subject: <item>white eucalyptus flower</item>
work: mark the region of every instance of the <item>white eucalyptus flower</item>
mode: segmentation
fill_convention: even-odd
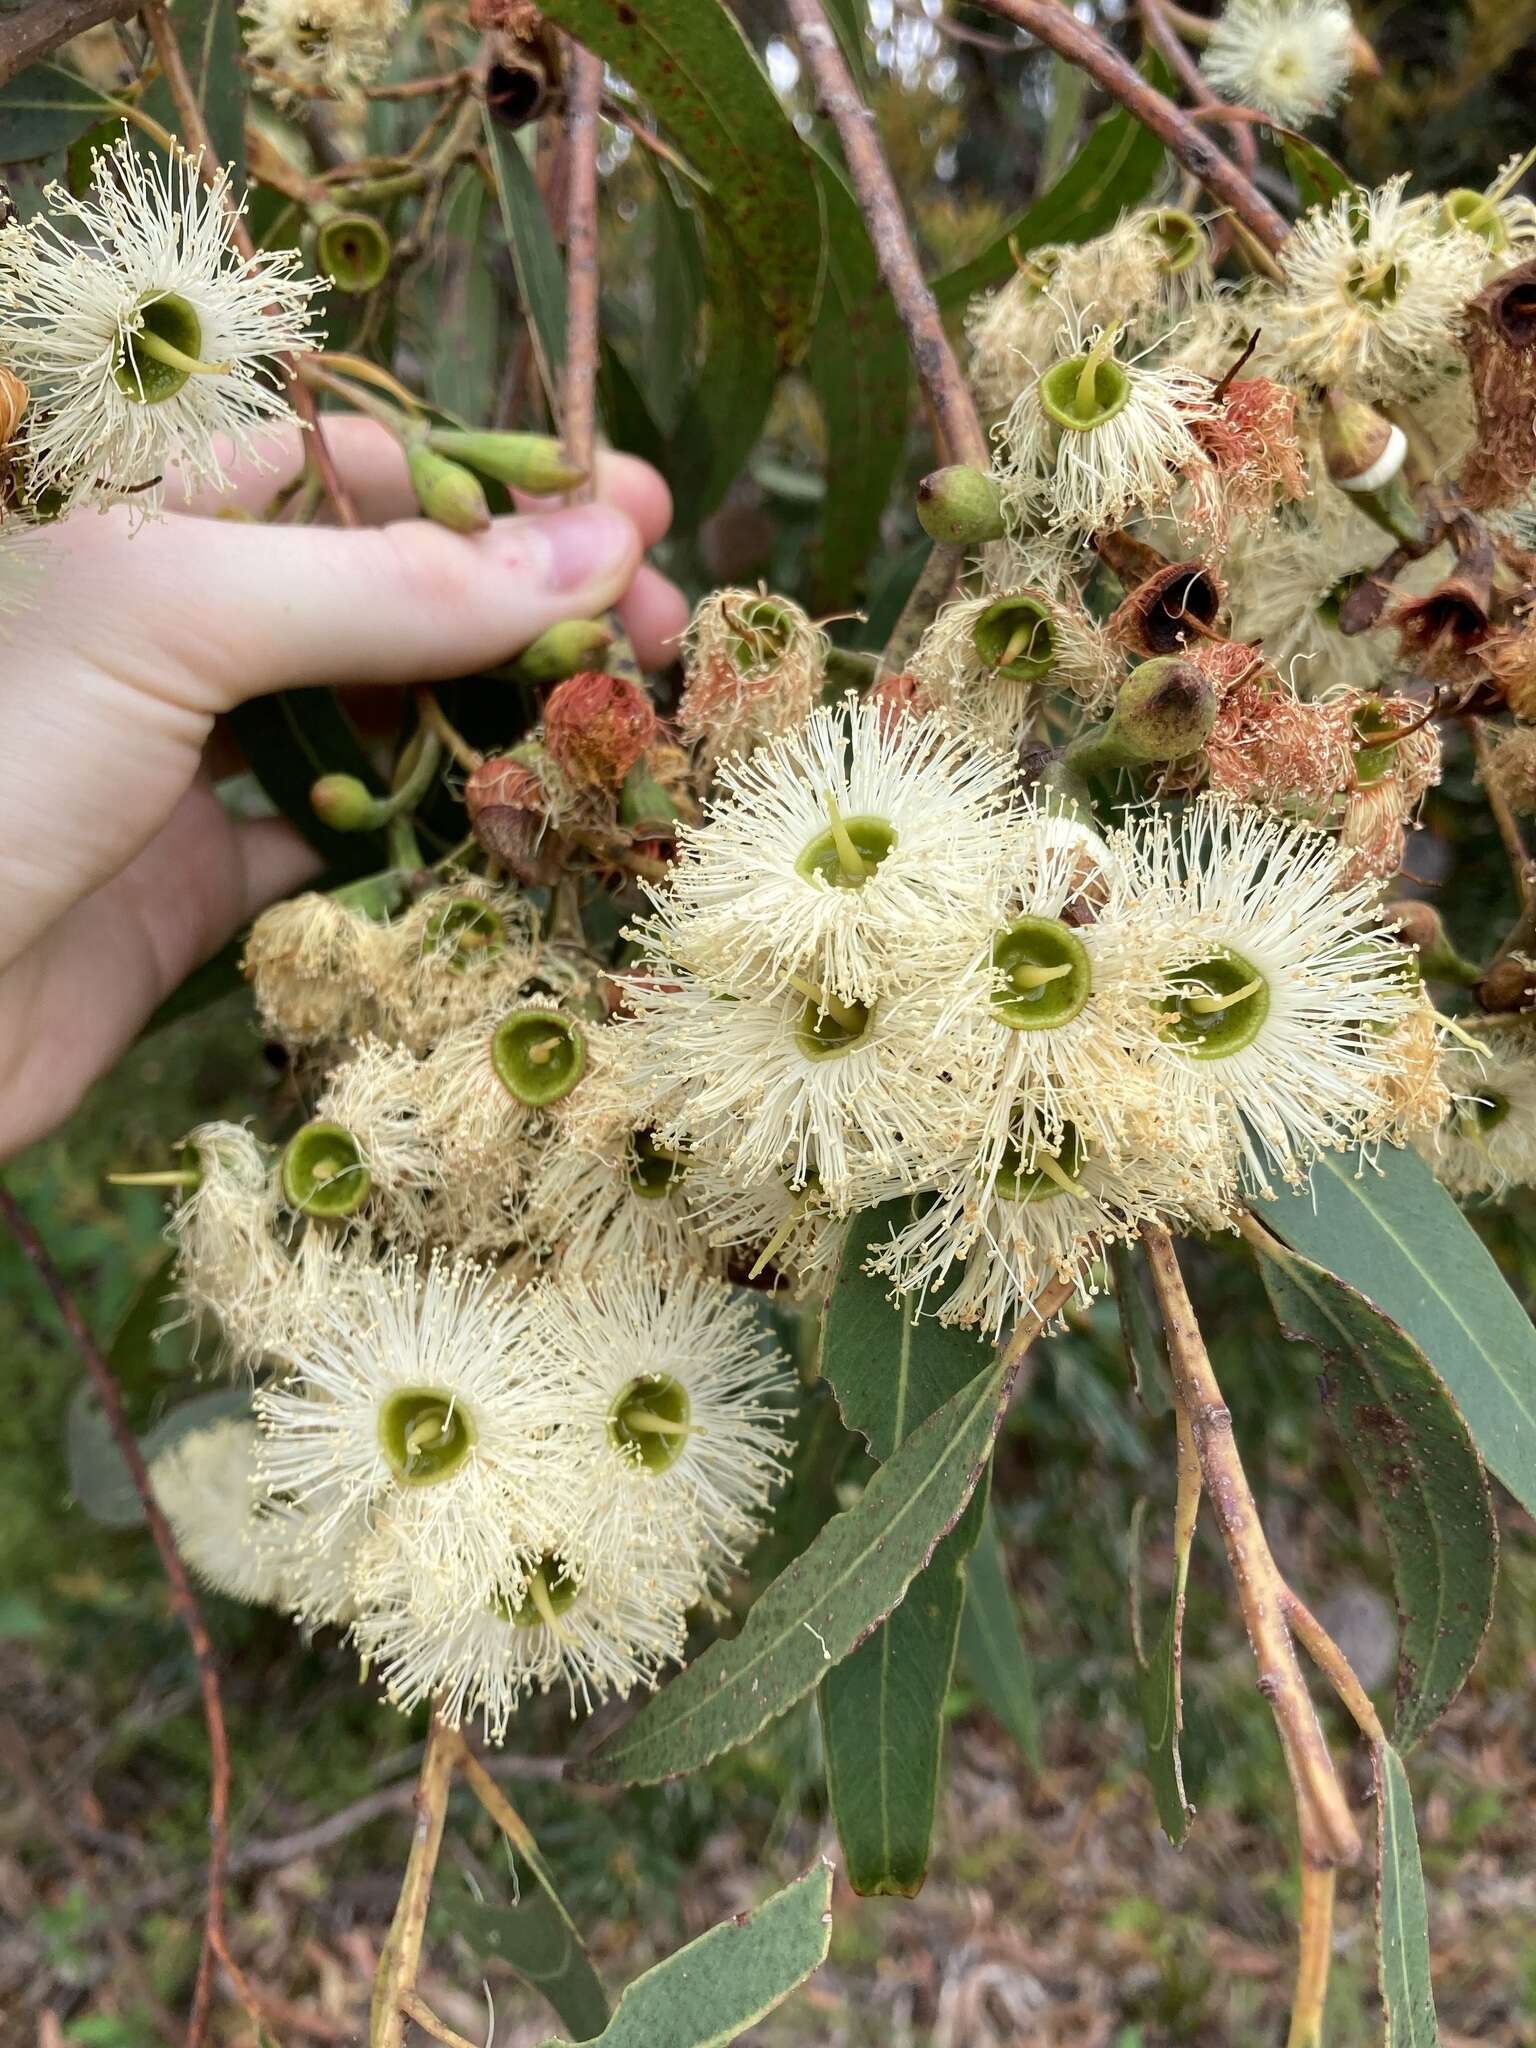
[[[1486,1052],[1458,1046],[1443,1054],[1442,1072],[1453,1099],[1438,1127],[1416,1141],[1440,1181],[1457,1195],[1500,1194],[1508,1187],[1536,1185],[1536,1032],[1519,1026],[1486,1033]]]
[[[185,1434],[152,1461],[150,1476],[156,1500],[170,1523],[179,1548],[200,1579],[218,1592],[254,1605],[277,1605],[285,1597],[282,1550],[262,1540],[266,1498],[256,1470],[257,1430],[254,1421],[232,1416]]]
[[[392,41],[407,19],[410,0],[245,0],[240,10],[246,26],[246,50],[259,66],[270,67],[270,75],[258,70],[256,79],[283,106],[303,99],[302,86],[340,98],[356,97],[357,88],[377,78],[387,62]]]
[[[1102,708],[1123,665],[1119,655],[1083,610],[1077,598],[1038,588],[993,589],[946,605],[925,634],[910,664],[927,701],[987,745],[1010,750],[1034,732],[1044,692],[1067,690],[1089,708]]]
[[[1227,0],[1202,58],[1202,69],[1216,92],[1229,101],[1254,108],[1284,126],[1298,129],[1334,109],[1346,94],[1351,70],[1354,27],[1348,7],[1335,0]]]
[[[703,1162],[691,1164],[686,1187],[690,1219],[711,1245],[734,1252],[752,1280],[768,1270],[786,1276],[802,1298],[830,1278],[840,1259],[847,1226],[846,1214],[832,1206],[817,1180],[798,1186],[786,1175],[752,1182]],[[854,1171],[853,1178],[860,1189],[861,1206],[868,1207],[901,1191],[901,1181],[892,1175],[883,1187],[877,1173]]]
[[[279,358],[315,346],[308,302],[321,283],[298,277],[296,251],[267,251],[247,262],[228,241],[228,171],[205,189],[193,158],[148,159],[124,141],[94,158],[90,194],[79,199],[58,183],[48,187],[41,217],[0,233],[0,355],[27,384],[31,397],[18,442],[28,490],[36,498],[55,493],[68,503],[130,496],[141,514],[159,508],[168,473],[177,472],[185,489],[227,486],[231,450],[249,464],[263,461],[255,441],[261,430],[288,414]]]

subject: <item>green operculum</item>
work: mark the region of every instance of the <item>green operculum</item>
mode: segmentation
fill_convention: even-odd
[[[355,1138],[343,1125],[325,1120],[314,1120],[302,1127],[289,1142],[282,1155],[280,1177],[284,1197],[290,1207],[312,1218],[329,1219],[351,1217],[365,1204],[372,1190],[372,1179]]]
[[[1038,1202],[1066,1195],[1082,1198],[1084,1191],[1078,1179],[1089,1151],[1074,1125],[1065,1123],[1055,1149],[1036,1141],[1025,1146],[1011,1139],[994,1178],[994,1190],[1001,1199],[1013,1202]]]
[[[642,1199],[660,1199],[669,1194],[688,1170],[688,1161],[680,1151],[660,1146],[652,1129],[636,1129],[629,1142],[629,1184],[632,1191]]]
[[[1059,920],[1032,916],[1019,918],[995,934],[992,945],[993,986],[990,1000],[994,1015],[1008,1028],[1025,1030],[1055,1028],[1070,1022],[1082,1010],[1092,991],[1091,962],[1082,941],[1073,930]]]
[[[444,957],[451,971],[459,974],[499,954],[505,946],[506,928],[502,915],[489,905],[473,897],[459,897],[439,906],[429,917],[422,936],[421,957]]]
[[[874,815],[845,816],[833,791],[824,791],[823,803],[829,822],[827,828],[815,835],[803,848],[796,861],[796,872],[808,881],[818,876],[835,887],[861,888],[893,849],[898,836],[889,821]]]
[[[1161,267],[1166,275],[1177,275],[1192,266],[1201,255],[1204,244],[1203,230],[1191,215],[1177,208],[1163,208],[1153,212],[1145,221],[1143,231],[1158,246]]]
[[[1266,979],[1241,955],[1228,950],[1168,975],[1171,993],[1159,1006],[1172,1017],[1171,1036],[1189,1055],[1202,1060],[1235,1056],[1253,1042],[1269,1013],[1270,991]]]
[[[572,1606],[580,1591],[580,1583],[551,1555],[545,1554],[529,1577],[518,1602],[504,1601],[498,1603],[497,1611],[516,1627],[547,1626],[557,1635],[561,1634],[560,1617]]]
[[[1508,234],[1495,202],[1487,195],[1469,188],[1458,188],[1445,195],[1441,203],[1441,220],[1446,227],[1461,229],[1481,237],[1493,251],[1500,251],[1508,245]]]
[[[1114,334],[1112,330],[1102,335],[1089,351],[1057,363],[1040,378],[1038,388],[1042,409],[1059,427],[1076,432],[1090,432],[1108,423],[1127,405],[1131,392],[1131,380],[1127,370],[1113,358]]]
[[[137,304],[138,327],[122,335],[113,377],[120,391],[135,401],[153,404],[164,402],[181,391],[191,376],[227,374],[230,363],[202,361],[202,321],[190,302],[176,293],[148,295]]]
[[[627,1460],[654,1474],[667,1471],[684,1452],[691,1429],[691,1404],[685,1387],[668,1374],[650,1373],[637,1376],[622,1387],[610,1407],[607,1424],[608,1440]]]
[[[569,1095],[581,1078],[586,1066],[586,1038],[577,1022],[558,1013],[538,1007],[510,1012],[497,1027],[491,1039],[491,1060],[498,1078],[513,1097],[527,1107],[547,1107]]]
[[[795,1030],[797,1045],[802,1055],[815,1059],[834,1057],[850,1051],[864,1040],[872,1024],[875,1006],[841,1001],[805,977],[793,975],[789,977],[791,986],[807,998]]]
[[[1501,1124],[1510,1113],[1511,1105],[1508,1095],[1480,1084],[1476,1097],[1458,1101],[1455,1110],[1455,1118],[1459,1134],[1468,1139],[1481,1139]]]
[[[978,616],[972,628],[972,642],[985,665],[1010,681],[1035,681],[1050,673],[1056,658],[1056,629],[1051,609],[1044,601],[1028,596],[1010,596],[993,603]]]
[[[466,1409],[453,1396],[437,1388],[400,1389],[385,1401],[379,1415],[379,1442],[394,1477],[404,1485],[425,1486],[446,1479],[461,1466],[475,1444],[475,1430]]]

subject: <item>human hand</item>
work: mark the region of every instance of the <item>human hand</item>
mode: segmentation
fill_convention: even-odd
[[[297,433],[270,443],[275,472],[235,467],[236,488],[130,534],[128,512],[82,513],[46,533],[34,603],[0,630],[0,756],[10,767],[0,832],[0,1158],[53,1128],[129,1043],[162,998],[261,907],[302,884],[316,869],[315,856],[282,820],[235,822],[216,799],[206,753],[216,717],[248,698],[299,685],[412,685],[502,662],[558,620],[618,609],[643,664],[661,665],[687,616],[681,595],[640,559],[670,523],[667,487],[650,467],[619,454],[598,458],[598,504],[498,519],[486,533],[461,538],[417,516],[397,443],[367,420],[327,419],[327,441],[367,528],[291,527],[202,517],[227,506],[258,512],[300,465]]]

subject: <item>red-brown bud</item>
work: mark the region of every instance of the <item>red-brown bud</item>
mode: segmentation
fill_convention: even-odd
[[[483,761],[469,776],[465,790],[465,805],[475,838],[489,852],[504,863],[524,886],[552,883],[560,874],[565,850],[563,841],[551,826],[552,808],[547,791],[533,768],[512,756],[496,756]]]
[[[553,690],[544,708],[543,738],[551,759],[572,784],[617,792],[630,771],[659,736],[659,719],[643,689],[626,678],[589,670],[570,677]]]

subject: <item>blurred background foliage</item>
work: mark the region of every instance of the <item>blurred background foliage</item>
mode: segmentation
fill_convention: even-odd
[[[757,2040],[958,2048],[1027,2041],[1134,2048],[1276,2040],[1286,2002],[1291,1878],[1276,1847],[1277,1756],[1207,1529],[1197,1540],[1185,1647],[1186,1769],[1199,1821],[1182,1853],[1161,1840],[1143,1777],[1127,1611],[1130,1519],[1146,1498],[1148,1598],[1165,1587],[1173,1428],[1165,1403],[1131,1390],[1113,1312],[1102,1305],[1043,1351],[1009,1422],[995,1490],[1040,1695],[1043,1755],[1032,1769],[964,1688],[957,1690],[936,1866],[916,1902],[839,1901],[831,1965]],[[71,1504],[68,1439],[80,1368],[10,1241],[0,1243],[0,1771],[20,1767],[19,1794],[0,1818],[0,2043],[148,2048],[189,1983],[205,1830],[205,1750],[191,1666],[146,1537],[93,1524]],[[262,1981],[347,2029],[396,1885],[419,1726],[377,1706],[334,1639],[308,1645],[279,1617],[208,1599],[225,1679],[236,1771],[234,1908]],[[1502,1499],[1505,1562],[1494,1629],[1472,1684],[1416,1762],[1444,2039],[1516,2047],[1536,2026],[1536,1527]],[[802,1866],[824,1835],[814,1715],[802,1710],[697,1780],[644,1792],[569,1791],[531,1761],[515,1790],[614,1982],[754,1895],[758,1868]],[[1058,169],[1096,107],[1041,53],[1021,55],[977,10],[926,0],[843,0],[859,27],[872,98],[931,273],[949,271],[981,250]],[[99,1332],[108,1334],[162,1254],[156,1195],[105,1188],[106,1171],[154,1166],[193,1122],[284,1109],[288,1086],[237,995],[145,1039],[61,1130],[7,1169]],[[1327,1596],[1321,1610],[1373,1685],[1389,1677],[1394,1629],[1379,1535],[1320,1422],[1310,1360],[1276,1337],[1246,1268],[1213,1246],[1192,1277],[1283,1568]],[[1384,67],[1324,141],[1367,181],[1410,167],[1418,184],[1481,184],[1530,141],[1536,0],[1370,0],[1356,12]],[[785,379],[745,477],[667,564],[696,590],[722,578],[806,591],[822,500],[820,422],[807,379]],[[1466,760],[1454,750],[1410,856],[1465,951],[1475,952],[1509,921],[1509,878],[1479,833]],[[654,320],[658,264],[653,169],[615,131],[605,157],[607,327],[618,343]],[[1329,2003],[1335,2048],[1377,2040],[1366,1874],[1346,1876],[1343,1949]],[[1536,1300],[1536,1212],[1527,1197],[1473,1217],[1528,1305]],[[129,1391],[143,1428],[186,1390],[187,1343],[174,1332],[146,1356]],[[809,125],[809,99],[774,6],[739,5],[776,85]],[[465,1812],[456,1853],[465,1885],[502,1898],[507,1876],[484,1825]],[[544,2038],[544,2016],[490,1963],[499,2048]],[[864,600],[878,609],[882,573],[911,552],[910,492],[896,493]],[[466,1949],[457,1981],[432,1985],[436,2009],[480,2039],[485,2023]],[[463,292],[483,254],[484,222],[466,211],[440,289]],[[519,1757],[549,1756],[562,1739],[559,1707],[545,1702],[515,1732]],[[926,467],[927,442],[914,416],[908,473]],[[452,379],[423,327],[424,374]],[[343,1832],[309,1835],[345,1808]],[[472,299],[453,330],[475,336]]]

